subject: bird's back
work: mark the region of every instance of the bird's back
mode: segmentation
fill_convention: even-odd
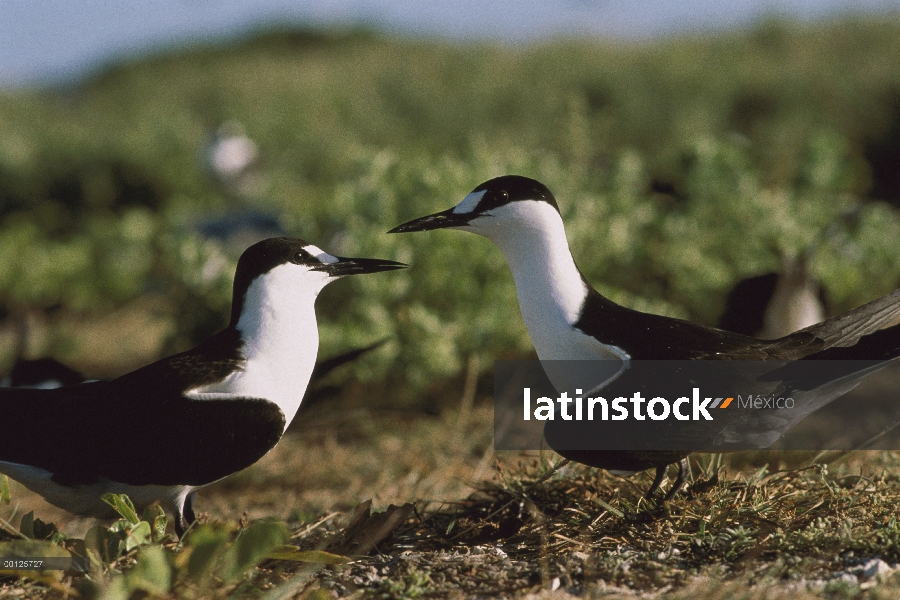
[[[4,416],[4,434],[0,436],[0,460],[41,468],[54,474],[54,479],[71,484],[94,482],[101,478],[136,485],[205,485],[251,465],[278,443],[285,426],[285,416],[277,405],[262,398],[242,397],[195,399],[184,393],[198,381],[212,382],[229,374],[235,366],[227,338],[215,336],[194,350],[170,357],[109,382],[91,382],[49,390],[0,388],[0,411]]]

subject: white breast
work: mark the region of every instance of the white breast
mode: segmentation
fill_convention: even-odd
[[[289,425],[301,403],[315,365],[318,346],[318,333],[314,307],[316,294],[327,281],[327,275],[306,270],[296,265],[284,265],[275,268],[252,282],[245,296],[243,311],[236,327],[240,333],[244,343],[242,349],[246,362],[244,369],[234,373],[221,382],[191,390],[188,395],[197,399],[216,399],[232,397],[262,398],[278,405],[285,416],[285,429]]]
[[[588,294],[588,289],[571,255],[561,217],[551,205],[541,201],[521,202],[510,203],[492,211],[490,217],[472,224],[471,231],[485,236],[496,244],[505,256],[513,275],[521,312],[540,361],[610,361],[588,381],[581,381],[577,386],[587,391],[618,373],[628,356],[621,348],[604,344],[575,328]],[[557,384],[552,365],[544,364],[549,376]]]

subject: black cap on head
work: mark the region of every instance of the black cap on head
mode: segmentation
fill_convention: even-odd
[[[470,193],[485,192],[484,196],[479,201],[475,210],[480,213],[516,201],[523,201],[530,200],[547,202],[559,212],[559,208],[553,195],[548,188],[536,180],[516,175],[507,175],[488,180],[477,187]]]
[[[466,225],[473,219],[486,212],[514,201],[544,201],[560,212],[554,197],[548,188],[536,180],[516,175],[507,175],[488,180],[477,187],[461,202],[453,208],[404,223],[387,232],[397,233],[429,230],[452,227],[461,227]]]
[[[362,258],[346,258],[329,255],[309,242],[296,238],[281,237],[265,239],[251,246],[240,256],[235,274],[231,321],[233,325],[237,323],[242,309],[244,297],[253,280],[279,266],[288,263],[307,266],[309,270],[323,272],[333,277],[355,274],[360,274],[405,268],[405,264],[389,260]]]
[[[284,237],[264,239],[252,245],[244,251],[239,259],[236,270],[234,284],[235,290],[241,289],[245,290],[255,278],[282,264],[293,262],[299,264],[303,262],[319,262],[304,249],[311,244],[303,239]]]

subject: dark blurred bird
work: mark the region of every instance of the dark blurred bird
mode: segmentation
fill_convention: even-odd
[[[825,306],[824,291],[816,278],[810,273],[808,255],[793,259],[785,257],[780,271],[743,279],[736,284],[727,297],[725,309],[717,325],[726,330],[763,339],[776,339],[825,320]]]
[[[722,329],[763,339],[776,339],[823,321],[826,317],[827,293],[811,270],[811,263],[822,246],[845,238],[848,230],[855,229],[859,224],[864,205],[858,202],[841,212],[810,241],[799,256],[782,255],[780,271],[746,278],[738,282],[727,296],[725,308],[717,324]]]
[[[540,360],[547,366],[547,361],[604,361],[610,371],[597,374],[599,387],[608,384],[634,368],[630,361],[717,359],[755,361],[763,360],[792,361],[799,359],[889,360],[900,354],[900,326],[878,331],[900,314],[900,290],[849,312],[777,340],[767,341],[677,319],[639,312],[618,305],[601,295],[587,282],[571,256],[557,202],[551,192],[538,181],[519,176],[503,176],[479,185],[453,208],[399,225],[391,233],[450,228],[476,233],[492,241],[500,249],[512,270],[521,312]],[[579,462],[610,470],[634,472],[656,467],[657,475],[648,495],[652,495],[660,485],[669,464],[679,464],[679,475],[665,498],[672,498],[689,475],[688,458],[693,442],[715,435],[719,430],[697,430],[679,449],[670,451],[588,450],[569,451],[564,420],[547,420],[544,431],[548,444],[563,456]],[[851,378],[859,374],[841,372],[831,376]],[[568,389],[567,385],[553,383],[559,389]]]
[[[52,358],[44,357],[36,359],[18,359],[4,379],[0,387],[51,389],[81,383],[87,380],[81,373]]]
[[[105,493],[126,493],[139,509],[157,501],[174,515],[179,536],[195,520],[192,503],[196,490],[254,464],[277,444],[299,407],[315,364],[318,340],[314,303],[322,287],[342,276],[403,268],[403,263],[376,259],[335,257],[300,239],[274,238],[257,243],[243,252],[236,269],[230,325],[194,348],[109,381],[97,381],[51,389],[0,388],[0,471],[54,504],[76,514],[101,518],[113,516],[101,497]]]
[[[208,216],[195,226],[196,231],[205,237],[218,243],[228,255],[238,256],[243,249],[259,241],[272,237],[281,237],[285,235],[285,230],[279,217],[275,214],[262,209],[242,207],[218,215]],[[208,279],[218,274],[218,270],[225,266],[227,261],[221,260],[212,262],[204,267],[204,274]]]

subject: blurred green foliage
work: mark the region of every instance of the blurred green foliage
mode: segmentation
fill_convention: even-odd
[[[900,281],[899,212],[881,200],[900,200],[900,20],[866,19],[803,26],[776,20],[763,22],[750,31],[636,44],[583,39],[551,41],[524,47],[393,38],[370,32],[269,31],[228,45],[191,47],[107,67],[72,86],[0,92],[0,302],[11,317],[33,310],[52,311],[57,320],[101,314],[151,293],[168,300],[175,335],[160,352],[187,348],[226,323],[235,255],[195,233],[202,219],[247,205],[279,215],[287,231],[336,253],[410,261],[410,271],[354,278],[328,287],[319,302],[322,355],[389,336],[396,341],[355,366],[358,377],[387,379],[398,398],[411,397],[436,377],[457,374],[474,354],[487,366],[494,357],[527,354],[531,349],[503,258],[489,243],[458,231],[388,237],[383,232],[404,220],[449,207],[480,182],[508,172],[531,176],[547,184],[560,202],[575,257],[590,280],[612,299],[635,308],[714,323],[726,293],[739,278],[778,269],[782,258],[817,248],[812,267],[827,289],[835,311],[845,310],[894,289]],[[240,122],[259,148],[261,187],[252,196],[227,194],[212,183],[200,158],[211,130],[231,119]],[[50,340],[49,351],[90,354],[60,334]]]

